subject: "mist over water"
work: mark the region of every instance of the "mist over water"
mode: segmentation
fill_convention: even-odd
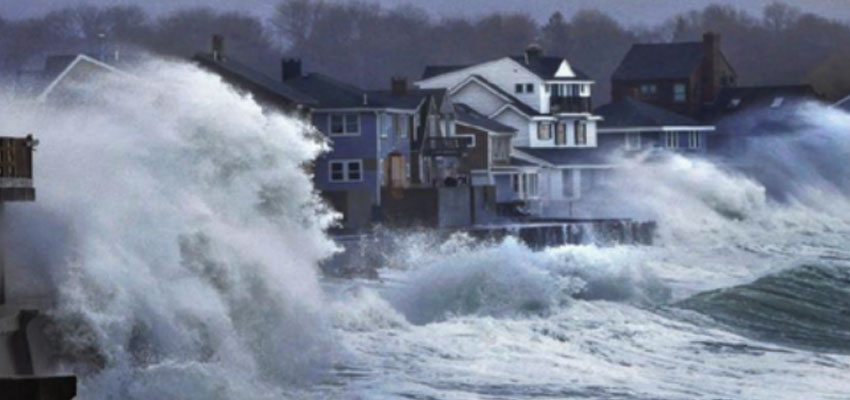
[[[445,240],[429,233],[395,234],[377,264],[383,280],[377,282],[320,280],[317,265],[336,250],[324,232],[335,218],[318,200],[304,165],[325,149],[309,127],[297,119],[270,112],[209,74],[184,64],[150,60],[129,73],[79,85],[73,104],[36,104],[1,98],[0,126],[7,132],[34,133],[41,141],[35,159],[38,202],[8,207],[15,245],[10,258],[27,265],[29,279],[15,291],[22,296],[35,294],[31,282],[47,286],[38,293],[56,292],[52,320],[60,371],[81,376],[81,399],[478,398],[618,398],[625,399],[740,398],[846,398],[850,358],[846,353],[848,305],[832,298],[848,294],[850,203],[846,198],[850,171],[840,167],[850,152],[850,115],[812,105],[798,111],[802,124],[786,134],[759,139],[747,154],[748,168],[677,155],[628,161],[591,202],[600,210],[613,209],[660,223],[654,246],[586,245],[533,250],[514,239],[481,243],[461,234]]]

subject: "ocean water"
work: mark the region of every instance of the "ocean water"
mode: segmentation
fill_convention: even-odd
[[[37,203],[9,206],[9,223],[16,227],[11,258],[24,262],[57,303],[50,313],[57,372],[80,375],[80,399],[815,399],[850,399],[850,208],[846,162],[850,153],[850,116],[814,105],[799,111],[801,127],[766,141],[745,156],[755,167],[745,173],[710,161],[674,156],[652,163],[631,162],[594,200],[600,209],[613,207],[660,223],[654,246],[566,246],[534,251],[513,239],[481,244],[459,234],[445,241],[424,233],[397,235],[377,265],[381,281],[320,278],[317,265],[337,249],[324,232],[335,216],[316,199],[305,164],[326,148],[309,127],[295,119],[267,111],[214,76],[179,62],[151,61],[125,75],[83,83],[74,89],[88,101],[47,106],[3,98],[0,122],[6,132],[33,132],[42,141],[36,154]]]

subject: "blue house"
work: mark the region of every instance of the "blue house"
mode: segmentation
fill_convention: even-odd
[[[318,101],[311,114],[312,123],[330,142],[331,150],[316,160],[314,167],[315,185],[326,200],[343,215],[343,227],[348,230],[364,229],[381,217],[382,190],[389,188],[403,189],[422,180],[417,178],[422,174],[421,158],[410,149],[431,125],[440,124],[440,119],[429,115],[430,105],[440,93],[432,91],[408,90],[405,79],[393,79],[391,91],[368,91],[318,73],[302,74],[300,60],[290,60],[284,63],[284,83]]]

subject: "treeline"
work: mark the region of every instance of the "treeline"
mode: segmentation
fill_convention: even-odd
[[[38,18],[23,20],[0,20],[0,72],[10,75],[23,68],[37,67],[45,54],[77,52],[120,54],[128,58],[143,52],[184,58],[209,47],[209,36],[219,32],[227,37],[227,53],[276,76],[281,56],[300,57],[308,71],[320,71],[369,88],[387,87],[391,76],[419,77],[425,64],[464,64],[522,52],[533,41],[542,45],[547,53],[566,56],[577,66],[599,81],[595,93],[599,102],[608,97],[610,75],[632,43],[698,40],[706,30],[722,33],[724,52],[736,68],[743,84],[814,83],[821,92],[834,98],[850,91],[850,26],[779,3],[770,4],[759,17],[730,6],[711,5],[652,26],[626,27],[600,11],[583,10],[568,18],[556,11],[543,25],[524,14],[495,13],[475,19],[459,18],[433,19],[422,9],[409,6],[386,8],[363,2],[341,3],[316,0],[284,0],[274,14],[262,19],[245,14],[223,13],[207,9],[190,9],[155,18],[137,6],[67,8]]]

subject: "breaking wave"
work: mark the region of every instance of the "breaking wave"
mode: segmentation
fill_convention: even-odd
[[[80,377],[80,399],[277,399],[286,394],[287,387],[310,381],[326,363],[332,347],[315,265],[336,249],[323,233],[334,217],[320,204],[304,166],[325,148],[299,119],[264,111],[256,102],[226,85],[215,76],[185,64],[151,61],[124,75],[115,74],[68,89],[72,96],[44,104],[5,100],[0,123],[5,132],[33,132],[41,141],[36,157],[38,203],[15,206],[12,218],[23,238],[15,239],[32,245],[16,258],[28,258],[54,283],[58,294],[51,314],[57,359]]]

